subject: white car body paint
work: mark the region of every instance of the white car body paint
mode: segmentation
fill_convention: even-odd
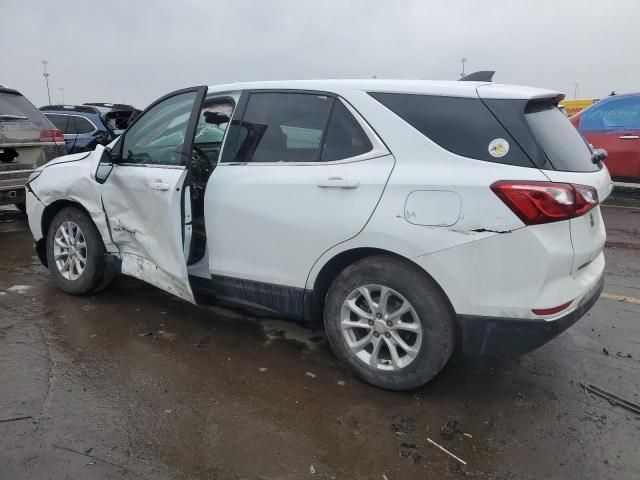
[[[408,93],[492,99],[525,99],[553,97],[557,92],[532,88],[476,82],[443,82],[368,80],[328,81],[260,82],[209,87],[209,93],[262,89],[297,89],[329,92],[340,96],[380,143],[380,154],[336,162],[305,164],[219,164],[209,179],[205,200],[208,272],[200,265],[191,272],[197,276],[215,275],[310,290],[323,267],[339,253],[358,248],[378,248],[409,259],[433,277],[449,299],[457,314],[534,319],[532,308],[552,307],[573,298],[573,307],[596,285],[604,269],[604,229],[598,207],[582,218],[527,227],[488,187],[497,180],[556,181],[596,186],[601,202],[610,193],[610,179],[606,168],[592,174],[550,171],[471,159],[445,150],[370,96],[368,92]],[[30,225],[36,241],[43,237],[37,226],[44,207],[60,199],[78,202],[89,212],[109,251],[122,257],[123,273],[133,275],[188,300],[194,301],[187,279],[180,222],[176,222],[175,197],[165,205],[167,217],[158,223],[160,203],[148,193],[136,193],[145,182],[159,180],[152,168],[120,186],[131,193],[131,198],[119,197],[116,191],[110,193],[91,179],[90,167],[97,158],[90,156],[86,159],[64,164],[63,159],[49,163],[31,186],[36,194],[27,196]],[[184,170],[176,169],[159,179],[175,188],[182,187]],[[322,184],[332,179],[348,181],[357,188],[327,188]],[[593,220],[598,227],[595,234],[584,226]],[[125,182],[124,169],[111,180]],[[101,202],[109,213],[109,230]],[[132,197],[139,211],[130,211]],[[441,211],[432,203],[445,201]]]
[[[183,249],[181,215],[181,195],[186,173],[186,167],[164,167],[159,165],[150,167],[124,165],[115,165],[107,181],[101,186],[102,198],[104,209],[108,216],[113,242],[118,245],[122,262],[122,273],[141,279],[190,302],[195,302],[187,277],[187,271]],[[161,185],[162,189],[154,189],[155,185]]]
[[[100,146],[97,151],[80,153],[64,156],[53,160],[42,167],[42,174],[30,183],[31,190],[35,192],[35,196],[29,195],[27,200],[30,227],[36,241],[41,239],[47,232],[41,232],[41,217],[45,207],[61,200],[75,202],[82,206],[89,214],[101,235],[108,253],[118,253],[116,245],[112,243],[106,217],[103,210],[99,185],[91,177],[94,166],[94,159],[104,147]]]
[[[460,197],[456,192],[440,190],[417,190],[412,192],[408,195],[405,203],[404,212],[405,219],[411,224],[425,226],[448,227],[452,226],[457,223],[461,216],[462,210],[462,202]]]

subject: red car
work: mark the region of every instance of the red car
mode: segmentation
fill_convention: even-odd
[[[640,182],[640,93],[611,96],[601,100],[570,118],[573,124],[594,148],[604,148],[608,153],[608,157],[604,162],[607,166],[613,179],[624,181]]]

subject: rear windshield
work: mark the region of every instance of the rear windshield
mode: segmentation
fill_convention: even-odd
[[[47,123],[46,120],[40,111],[35,108],[25,97],[19,94],[0,92],[0,115],[7,115],[27,117],[27,119],[40,123]]]
[[[555,170],[577,172],[597,171],[600,167],[591,161],[591,151],[582,137],[566,117],[555,105],[548,104],[525,109],[525,118],[534,136],[551,164]]]

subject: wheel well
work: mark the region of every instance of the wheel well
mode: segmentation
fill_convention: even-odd
[[[68,200],[57,200],[46,207],[43,212],[41,220],[41,225],[43,238],[46,238],[50,226],[56,214],[64,208],[69,207],[76,208],[86,214],[88,218],[92,221],[91,216],[87,210],[79,203]]]
[[[323,329],[323,316],[324,304],[327,293],[331,284],[338,274],[350,265],[358,261],[371,256],[380,255],[384,255],[396,258],[417,268],[415,264],[406,258],[393,252],[387,250],[375,248],[356,248],[339,253],[325,264],[316,277],[312,290],[311,301],[307,304],[308,312],[308,320],[312,328],[317,329]]]

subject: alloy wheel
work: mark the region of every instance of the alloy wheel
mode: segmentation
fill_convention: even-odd
[[[87,260],[87,248],[85,236],[80,227],[75,223],[71,221],[64,221],[58,228],[55,234],[53,250],[55,263],[58,270],[63,277],[67,280],[73,281],[78,279],[83,273],[85,269]]]
[[[387,371],[395,371],[404,368],[415,360],[419,353],[422,344],[423,330],[416,311],[407,299],[391,288],[382,285],[370,284],[356,288],[348,295],[342,305],[340,317],[340,324],[343,337],[352,353],[360,360],[372,368]]]

